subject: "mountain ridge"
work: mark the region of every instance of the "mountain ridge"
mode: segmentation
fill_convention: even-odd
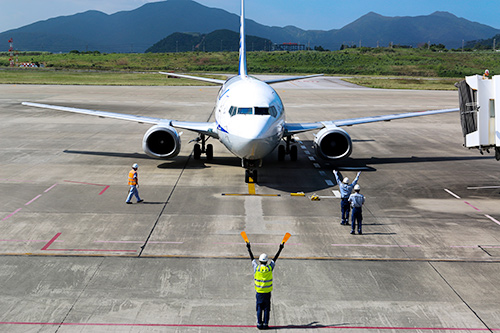
[[[159,41],[175,32],[192,32],[207,34],[217,30],[225,29],[239,32],[239,16],[218,8],[210,8],[191,0],[168,0],[157,2],[147,3],[133,10],[108,14],[93,10],[66,16],[61,16],[37,22],[1,33],[0,38],[14,39],[16,49],[21,50],[60,52],[67,52],[71,50],[98,50],[102,52],[143,52]],[[472,22],[447,12],[435,12],[429,15],[387,17],[371,11],[356,20],[339,29],[323,30],[304,30],[292,25],[281,27],[263,25],[253,20],[247,19],[247,34],[271,40],[275,43],[291,42],[305,44],[312,47],[322,45],[325,49],[338,50],[343,43],[366,46],[386,46],[390,43],[415,46],[429,41],[434,44],[442,43],[451,48],[459,47],[463,41],[486,39],[500,33],[500,30],[476,22]]]

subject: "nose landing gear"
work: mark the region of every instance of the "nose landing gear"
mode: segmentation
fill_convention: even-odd
[[[242,165],[245,169],[245,182],[248,183],[256,183],[258,180],[258,175],[257,168],[261,167],[262,165],[262,160],[249,160],[243,159],[242,161]]]

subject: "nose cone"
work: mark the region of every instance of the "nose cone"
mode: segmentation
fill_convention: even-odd
[[[241,158],[250,159],[261,159],[273,151],[279,143],[283,129],[283,126],[278,122],[268,116],[243,116],[239,117],[235,117],[233,126],[239,130],[235,131],[230,131],[233,133],[231,140],[232,145],[231,149],[234,154]]]

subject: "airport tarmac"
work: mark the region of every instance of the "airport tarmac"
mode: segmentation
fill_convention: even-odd
[[[240,162],[214,139],[214,161],[192,159],[194,133],[183,131],[181,153],[175,160],[154,160],[144,154],[140,143],[150,125],[26,107],[19,103],[26,101],[192,121],[210,121],[218,87],[111,87],[0,85],[0,191],[2,198],[0,205],[0,332],[255,332],[255,297],[252,268],[240,231],[247,231],[255,255],[265,252],[273,256],[286,231],[292,234],[276,266],[270,329],[279,332],[335,331],[348,332],[395,332],[500,331],[500,193],[499,164],[493,156],[464,149],[458,113],[346,127],[354,142],[353,154],[345,161],[334,163],[316,159],[312,146],[313,132],[299,135],[299,161],[278,162],[276,153],[266,159],[255,188],[246,184]],[[317,78],[274,86],[284,101],[289,122],[328,120],[457,107],[457,92],[365,89],[346,85],[334,78]],[[361,170],[360,184],[365,197],[363,235],[349,235],[350,227],[340,225],[339,199],[335,195],[333,167],[352,179]],[[128,170],[137,161],[139,168],[141,204],[126,205]],[[321,197],[320,201],[309,200],[313,193]],[[289,194],[304,191],[304,197]]]

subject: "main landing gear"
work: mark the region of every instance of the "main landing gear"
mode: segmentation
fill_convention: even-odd
[[[247,160],[243,159],[242,161],[242,165],[245,169],[245,182],[248,183],[256,183],[258,180],[258,175],[257,168],[261,167],[262,165],[262,160]]]
[[[290,160],[293,161],[297,161],[298,153],[298,149],[296,145],[291,144],[296,142],[295,141],[291,136],[287,136],[284,140],[286,145],[279,145],[278,148],[278,160],[280,161],[284,161],[285,159],[285,155],[290,155]]]
[[[196,161],[200,159],[202,153],[206,155],[206,159],[208,160],[212,160],[213,158],[213,145],[211,144],[206,144],[207,139],[208,140],[204,134],[201,134],[198,138],[193,141],[200,142],[201,140],[201,146],[199,142],[194,145],[193,155],[193,157]]]

